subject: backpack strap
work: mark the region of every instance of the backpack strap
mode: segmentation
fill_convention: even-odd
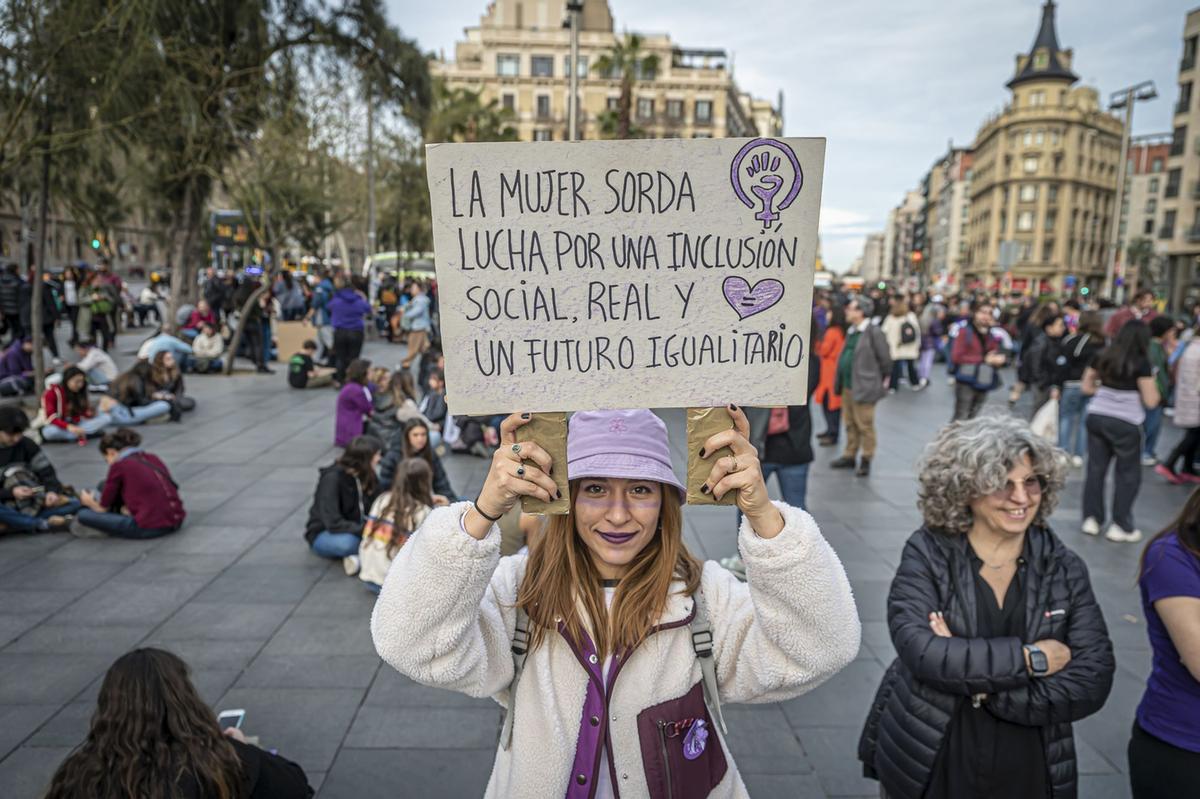
[[[506,751],[510,748],[513,728],[514,711],[517,691],[528,649],[529,635],[528,636],[529,618],[527,612],[523,607],[517,606],[517,613],[516,624],[511,648],[513,660],[513,677],[509,686],[509,697],[500,737],[501,746]]]
[[[701,590],[697,589],[694,595],[694,614],[690,626],[693,648],[702,669],[704,699],[722,734],[727,736],[727,729],[722,714],[712,645],[713,637],[706,604]]]

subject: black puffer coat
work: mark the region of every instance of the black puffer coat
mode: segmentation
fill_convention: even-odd
[[[920,799],[926,788],[937,756],[959,703],[986,692],[985,708],[1001,720],[1041,728],[1053,799],[1074,798],[1077,791],[1077,770],[1071,723],[1100,710],[1109,695],[1115,664],[1105,622],[1092,591],[1086,565],[1047,528],[1033,527],[1028,532],[1030,559],[1025,566],[1025,610],[1027,638],[976,638],[976,597],[965,535],[949,536],[923,527],[909,538],[888,597],[888,627],[898,656],[885,674],[858,745],[865,776],[879,780],[891,798]],[[1030,678],[1025,667],[1022,645],[1051,637],[1070,646],[1072,659],[1065,669],[1047,678]],[[931,611],[942,611],[954,637],[937,637],[927,622]]]

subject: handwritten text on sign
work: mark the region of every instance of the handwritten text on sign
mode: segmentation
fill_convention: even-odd
[[[823,139],[712,139],[510,144],[439,144],[427,148],[442,334],[447,363],[448,400],[455,414],[486,414],[525,410],[569,411],[605,408],[710,406],[722,404],[781,405],[805,402],[811,300],[825,143]]]

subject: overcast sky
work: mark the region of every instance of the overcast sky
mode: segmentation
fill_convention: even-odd
[[[784,91],[786,136],[822,136],[828,139],[821,221],[823,255],[831,268],[843,272],[860,252],[865,233],[881,229],[888,213],[946,149],[948,140],[969,145],[983,119],[1000,108],[1010,95],[1004,85],[1014,72],[1014,54],[1030,49],[1040,21],[1042,0],[757,0],[753,3],[724,0],[609,0],[617,30],[668,33],[681,47],[724,48],[735,57],[735,79],[742,88],[772,100]],[[1152,78],[1161,97],[1136,108],[1134,134],[1169,132],[1177,93],[1177,74],[1187,4],[1178,0],[1061,0],[1057,15],[1060,45],[1074,49],[1074,70],[1084,83],[1098,88],[1105,103],[1111,91]],[[487,0],[388,0],[392,21],[425,50],[440,51],[451,57],[464,27],[477,25]]]

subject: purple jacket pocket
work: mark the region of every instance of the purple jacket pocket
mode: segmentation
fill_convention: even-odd
[[[638,730],[645,774],[651,797],[655,799],[674,799],[678,797],[705,797],[724,779],[728,766],[719,738],[704,702],[702,684],[698,682],[684,695],[643,710],[638,716]]]

